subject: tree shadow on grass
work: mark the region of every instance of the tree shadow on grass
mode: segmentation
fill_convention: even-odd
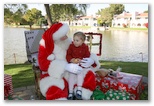
[[[27,65],[23,64],[15,64],[13,65],[4,65],[4,70],[6,74],[12,75],[12,80],[13,86],[14,88],[21,87],[25,86],[34,85],[35,80],[34,78],[34,74],[32,69],[32,65],[30,64]]]

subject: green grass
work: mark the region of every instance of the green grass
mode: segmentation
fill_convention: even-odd
[[[12,75],[12,79],[13,85],[14,88],[28,86],[33,85],[35,84],[34,79],[34,74],[32,69],[32,65],[30,64],[14,64],[10,65],[4,65],[4,73],[7,74]],[[124,62],[108,61],[100,61],[101,65],[101,67],[106,68],[106,69],[110,68],[114,70],[115,70],[120,66],[122,68],[122,72],[125,72],[129,73],[142,75],[148,77],[148,63],[134,62]],[[140,100],[148,100],[148,87],[147,85],[144,91],[143,90],[140,96]]]
[[[137,30],[144,31],[148,31],[148,28],[126,28],[116,27],[112,27],[108,29],[113,30],[129,30],[127,31],[132,30]]]
[[[30,85],[34,85],[34,75],[32,69],[32,65],[30,64],[13,64],[11,65],[4,65],[4,73],[10,75],[12,75],[12,80],[13,86],[14,88],[26,86]]]
[[[129,73],[142,75],[146,77],[148,77],[148,63],[140,62],[124,62],[110,61],[100,61],[101,65],[101,67],[109,69],[108,68],[114,69],[112,70],[116,70],[119,66],[120,67],[122,68],[122,72],[126,72]]]
[[[124,30],[128,31],[133,30],[144,31],[148,31],[148,28],[130,28],[116,27],[109,27],[109,30]],[[88,29],[92,27],[90,26],[70,26],[70,28],[83,29]],[[22,28],[20,27],[30,29],[29,25],[20,25],[18,26],[13,26],[11,27],[15,27]],[[40,28],[40,26],[34,25],[33,24],[31,30],[38,29],[43,29],[45,28]],[[101,27],[103,26],[99,26],[97,27]]]
[[[25,86],[34,85],[34,74],[32,69],[32,65],[30,64],[14,64],[10,65],[4,65],[4,73],[7,74],[12,75],[13,85],[14,88],[21,87]],[[106,68],[106,69],[110,68],[114,70],[116,70],[118,67],[119,65],[122,69],[122,72],[125,72],[129,73],[142,75],[148,77],[148,63],[132,62],[122,62],[106,61],[100,61],[101,63],[101,67]]]

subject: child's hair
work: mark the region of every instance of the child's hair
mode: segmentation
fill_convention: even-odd
[[[86,39],[86,37],[84,33],[80,31],[75,33],[74,32],[74,37],[76,36],[80,37],[84,42]]]

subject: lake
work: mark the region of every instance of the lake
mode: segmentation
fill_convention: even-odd
[[[103,60],[116,61],[136,62],[148,62],[148,32],[144,31],[122,31],[124,30],[99,31],[90,29],[86,30],[84,29],[80,29],[80,31],[87,32],[101,33],[103,34],[102,43],[102,53],[100,57],[99,55],[99,59]],[[26,31],[29,29],[21,28],[13,28],[5,27],[4,30],[4,64],[10,64],[19,63],[23,63],[27,61],[26,46],[24,31]],[[73,33],[74,33],[79,30],[77,29],[71,29],[69,33],[69,37],[72,37]],[[98,46],[93,46],[91,50],[91,52],[97,53],[99,49],[98,50]],[[97,42],[99,41],[99,37],[94,37],[93,42]]]

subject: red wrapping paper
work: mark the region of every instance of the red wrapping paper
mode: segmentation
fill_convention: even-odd
[[[109,76],[103,77],[96,76],[96,79],[97,87],[105,93],[110,89],[120,90],[123,91],[129,92],[131,95],[131,99],[136,100],[138,100],[142,90],[142,77],[143,79],[142,75],[131,74],[122,72],[119,72],[119,76],[123,78],[117,79],[118,78],[114,78]]]
[[[12,80],[12,76],[10,75],[4,74],[4,96],[7,97],[10,95],[13,95],[13,89]]]

